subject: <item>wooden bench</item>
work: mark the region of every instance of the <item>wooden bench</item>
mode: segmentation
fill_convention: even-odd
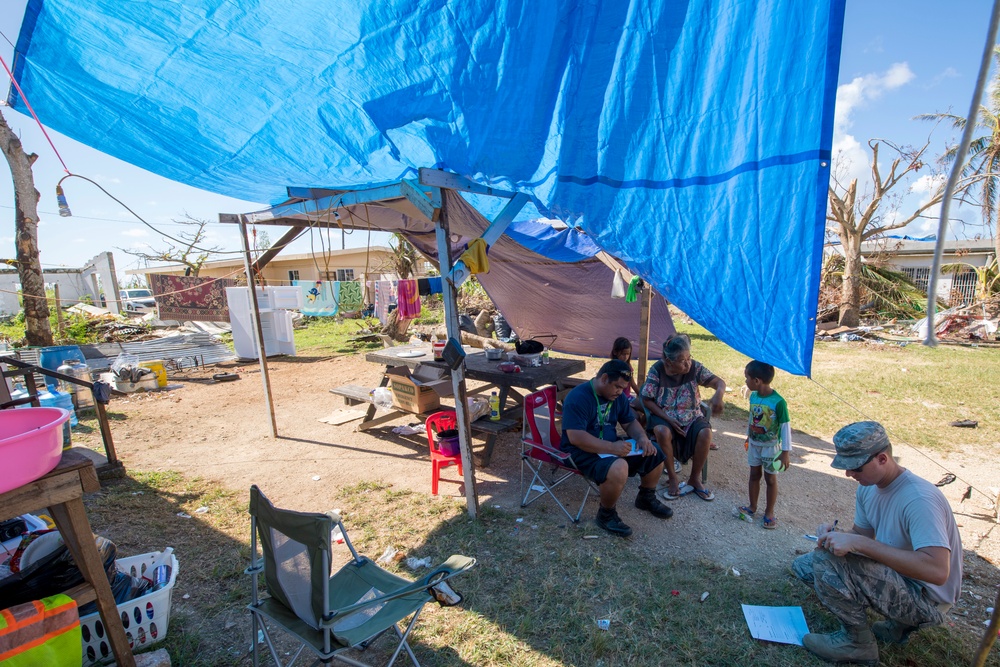
[[[330,389],[330,392],[343,398],[346,405],[369,404],[369,409],[357,430],[362,431],[403,416],[413,416],[425,419],[428,413],[417,414],[394,409],[383,415],[375,416],[376,407],[369,388],[356,385],[344,385]],[[480,465],[484,467],[490,464],[497,434],[514,431],[521,428],[522,410],[521,406],[515,406],[503,412],[499,421],[491,421],[487,415],[469,424],[472,432],[484,436],[486,440]],[[441,409],[450,409],[446,405]]]

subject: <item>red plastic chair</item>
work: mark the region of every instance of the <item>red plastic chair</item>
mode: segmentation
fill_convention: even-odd
[[[558,448],[561,436],[555,420],[557,387],[550,385],[526,396],[524,400],[524,415],[522,437],[521,493],[523,493],[522,507],[526,506],[543,496],[550,496],[571,521],[578,522],[591,491],[597,491],[596,487],[577,470],[570,454]],[[575,476],[587,483],[587,489],[576,515],[572,515],[553,492],[556,487]],[[533,473],[525,494],[525,469]],[[542,473],[546,467],[551,467],[551,474]]]
[[[438,495],[440,472],[442,468],[457,464],[459,476],[464,476],[460,451],[453,455],[446,454],[441,451],[434,436],[439,432],[457,428],[457,419],[455,411],[441,411],[428,416],[426,423],[427,436],[432,464],[432,495]]]

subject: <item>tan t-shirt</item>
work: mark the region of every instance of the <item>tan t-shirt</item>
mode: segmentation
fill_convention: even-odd
[[[935,585],[918,580],[935,602],[953,605],[958,601],[961,591],[963,554],[960,535],[951,509],[941,490],[907,469],[883,490],[875,486],[859,486],[856,493],[856,511],[854,523],[858,528],[875,530],[875,540],[893,547],[913,551],[926,547],[943,547],[950,550],[950,571],[948,579],[943,585]]]

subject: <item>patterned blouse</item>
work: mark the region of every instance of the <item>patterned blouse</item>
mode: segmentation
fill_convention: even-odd
[[[691,369],[684,375],[679,377],[666,375],[662,360],[657,362],[650,368],[640,392],[641,397],[651,399],[666,412],[667,416],[678,423],[685,431],[697,419],[703,416],[700,407],[701,398],[698,386],[710,386],[716,376],[699,362],[692,360]]]

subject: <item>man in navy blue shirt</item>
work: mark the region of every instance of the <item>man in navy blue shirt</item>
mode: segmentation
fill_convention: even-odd
[[[621,520],[615,506],[629,476],[640,475],[640,487],[635,502],[636,507],[662,519],[672,517],[672,510],[657,499],[655,493],[665,458],[658,446],[649,440],[644,429],[635,418],[624,391],[632,379],[631,366],[622,360],[611,360],[603,365],[595,378],[574,388],[565,398],[563,408],[561,448],[571,454],[575,465],[583,475],[598,485],[600,492],[600,506],[596,520],[597,525],[613,534],[624,537],[631,535],[632,529]],[[616,427],[619,423],[634,442],[618,438]]]

